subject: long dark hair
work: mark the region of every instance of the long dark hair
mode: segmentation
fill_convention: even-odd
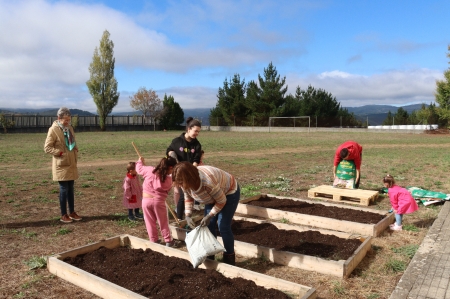
[[[192,117],[188,117],[186,120],[186,132],[191,128],[195,126],[201,127],[201,122],[196,119],[195,119]]]
[[[158,175],[161,181],[161,182],[165,182],[166,178],[168,174],[169,167],[173,167],[177,164],[177,160],[169,156],[170,157],[165,157],[161,159],[159,163],[154,169],[152,172],[153,173]]]

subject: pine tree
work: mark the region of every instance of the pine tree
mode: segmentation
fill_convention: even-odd
[[[285,94],[289,86],[285,85],[286,77],[281,78],[273,64],[271,63],[264,70],[264,78],[258,74],[258,79],[259,87],[254,81],[250,81],[247,91],[247,102],[253,115],[261,117],[281,116],[285,102]]]
[[[442,119],[446,119],[449,125],[450,123],[450,67],[444,73],[444,80],[436,80],[436,88],[435,99],[439,106],[438,113]],[[447,53],[447,57],[450,58],[450,44],[448,47],[449,52]],[[450,65],[450,60],[449,63]]]
[[[161,124],[164,129],[170,130],[174,130],[178,129],[180,125],[184,122],[184,113],[182,109],[179,104],[175,101],[173,96],[165,94],[163,101],[163,109],[164,113],[161,119]]]

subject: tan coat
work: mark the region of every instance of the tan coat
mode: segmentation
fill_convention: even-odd
[[[66,145],[64,138],[64,134],[62,130],[58,125],[58,121],[55,121],[49,129],[47,137],[45,141],[44,147],[44,151],[49,154],[53,155],[52,162],[52,173],[54,181],[68,181],[75,180],[79,178],[77,167],[77,148],[75,148],[70,152]],[[74,134],[73,128],[70,126],[71,133]],[[60,156],[60,152],[64,152],[62,156]]]

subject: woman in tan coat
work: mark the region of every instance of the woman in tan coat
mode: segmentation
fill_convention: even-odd
[[[73,220],[78,221],[82,219],[74,210],[74,181],[79,178],[77,167],[77,157],[78,149],[75,141],[74,130],[70,123],[71,119],[71,114],[69,109],[65,107],[61,107],[57,113],[58,120],[54,121],[48,132],[44,147],[45,152],[52,155],[52,170],[53,180],[59,182],[60,190],[59,198],[61,213],[61,222],[68,223],[72,222]],[[67,204],[69,207],[69,215],[67,212]]]

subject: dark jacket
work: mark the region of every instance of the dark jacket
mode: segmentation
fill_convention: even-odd
[[[170,151],[174,151],[176,153],[178,161],[186,161],[192,163],[196,162],[198,164],[200,163],[201,155],[201,146],[200,142],[196,139],[194,139],[189,142],[186,141],[185,136],[184,138],[185,133],[183,133],[178,137],[173,139],[166,152],[166,156]]]

